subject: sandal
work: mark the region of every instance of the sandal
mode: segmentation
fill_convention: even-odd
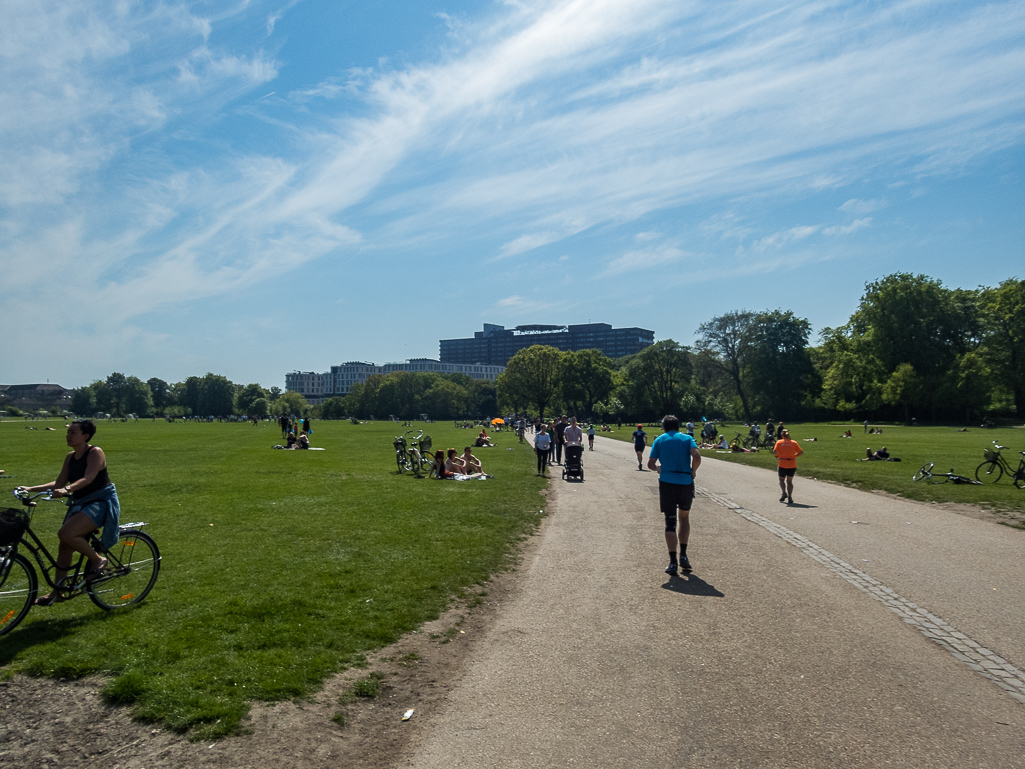
[[[69,600],[66,597],[56,592],[53,592],[47,595],[35,598],[34,605],[44,607],[46,607]]]
[[[98,568],[88,568],[85,573],[84,579],[87,584],[91,584],[104,576],[103,571],[109,562],[106,558],[102,558],[102,562]]]

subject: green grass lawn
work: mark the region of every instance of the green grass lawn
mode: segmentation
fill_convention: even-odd
[[[983,452],[993,440],[1013,450],[1003,452],[1013,469],[1018,466],[1019,451],[1025,450],[1025,428],[984,429],[975,428],[963,433],[952,427],[925,427],[883,426],[883,435],[864,435],[862,424],[822,423],[795,423],[787,426],[794,440],[799,441],[805,453],[798,461],[799,476],[835,482],[866,490],[881,490],[920,501],[953,502],[979,505],[996,511],[1025,512],[1025,490],[1014,487],[1006,473],[1000,482],[982,485],[931,484],[927,481],[914,482],[911,477],[926,462],[935,462],[934,472],[945,472],[953,468],[955,473],[974,478],[976,468],[983,460]],[[719,459],[772,469],[776,467],[775,459],[769,450],[748,454],[703,450],[703,454]],[[877,450],[884,444],[892,457],[900,457],[901,462],[859,462],[867,446]],[[628,441],[635,426],[625,426],[620,430],[602,435]],[[739,431],[747,435],[747,429],[737,423],[720,430],[731,440]],[[661,432],[660,427],[645,427],[649,445]],[[1008,518],[1008,523],[1022,525],[1023,517],[1016,515]],[[840,438],[846,429],[852,430],[853,438]]]
[[[327,676],[361,662],[366,652],[386,645],[438,615],[463,588],[480,583],[508,563],[517,543],[538,524],[542,480],[535,477],[533,451],[506,432],[498,435],[499,447],[475,450],[492,481],[442,482],[397,474],[391,440],[402,429],[391,423],[315,422],[312,442],[326,451],[272,451],[281,434],[276,425],[142,422],[100,424],[94,443],[104,449],[122,507],[122,522],[146,521],[163,557],[159,581],[144,603],[123,613],[103,613],[84,597],[58,606],[34,608],[22,624],[0,640],[0,662],[5,676],[16,673],[73,678],[101,672],[112,677],[104,692],[110,701],[132,704],[136,715],[203,738],[237,731],[251,701],[299,697],[315,691]],[[66,451],[63,421],[0,422],[0,467],[17,479],[0,482],[0,491],[55,479]],[[35,531],[52,547],[65,509],[60,503],[41,503],[32,520]],[[476,434],[445,423],[425,426],[436,447],[463,448]]]

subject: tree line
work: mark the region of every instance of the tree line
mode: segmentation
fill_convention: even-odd
[[[563,351],[541,344],[518,351],[495,382],[475,380],[463,374],[400,372],[372,376],[349,392],[312,408],[299,393],[236,383],[212,373],[171,384],[154,377],[146,381],[116,373],[75,391],[72,402],[74,413],[203,416],[290,414],[325,418],[360,417],[415,419],[424,413],[435,419],[480,418],[510,413],[546,416],[558,411],[595,419],[656,419],[667,413],[730,419],[922,419],[972,422],[991,417],[1025,417],[1025,281],[1010,278],[996,287],[949,289],[929,276],[897,272],[867,284],[857,309],[843,327],[822,329],[816,344],[811,344],[812,324],[788,310],[731,311],[699,325],[693,347],[665,339],[634,355],[611,360],[597,350]]]
[[[179,383],[169,383],[156,377],[145,380],[115,372],[107,377],[75,390],[72,396],[71,409],[75,414],[88,415],[100,412],[120,417],[130,414],[147,417],[156,415],[174,417],[188,416],[221,417],[236,415],[250,415],[263,418],[271,414],[286,414],[301,415],[308,412],[310,406],[300,394],[292,392],[283,392],[278,386],[267,389],[256,383],[243,385],[234,383],[225,376],[209,373],[202,377],[191,376]]]
[[[501,408],[544,415],[556,410],[601,418],[655,419],[666,413],[736,419],[912,419],[971,421],[992,416],[1025,416],[1025,281],[1010,278],[994,288],[948,289],[939,281],[923,275],[896,273],[867,284],[856,311],[842,327],[822,329],[818,345],[810,345],[811,323],[786,310],[732,311],[700,325],[693,348],[666,339],[631,356],[610,361],[595,350],[565,352],[539,345],[517,352],[496,384]]]

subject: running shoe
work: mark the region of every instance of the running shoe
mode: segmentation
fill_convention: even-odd
[[[784,492],[784,495],[783,493],[778,501],[782,503],[787,501],[787,496]]]
[[[668,566],[664,569],[665,573],[674,576],[678,576],[678,564],[675,562],[670,562]]]
[[[685,554],[680,555],[680,560],[679,564],[681,569],[685,572],[692,572],[692,567],[688,558]]]

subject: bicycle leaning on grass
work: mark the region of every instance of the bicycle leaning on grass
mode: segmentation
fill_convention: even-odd
[[[31,515],[39,498],[48,501],[54,500],[48,490],[34,495],[16,489],[13,493],[26,509],[8,508],[0,510],[0,636],[12,631],[25,617],[33,606],[38,592],[39,580],[31,559],[22,550],[33,556],[44,579],[53,591],[54,603],[66,601],[85,593],[99,607],[105,610],[123,609],[140,603],[149,593],[157,580],[161,558],[155,541],[136,527],[148,525],[143,522],[121,524],[117,543],[104,553],[96,532],[90,535],[90,545],[107,558],[107,564],[99,575],[86,579],[88,560],[80,554],[63,579],[54,582],[57,561],[31,528]]]
[[[1010,448],[1000,445],[994,440],[993,443],[994,449],[985,448],[984,453],[985,461],[976,468],[975,475],[976,479],[981,482],[998,482],[1003,474],[1007,473],[1016,487],[1025,489],[1025,451],[1019,452],[1020,457],[1017,469],[1012,469],[1007,460],[1000,452]]]
[[[423,474],[430,474],[435,457],[431,451],[432,441],[431,436],[424,436],[422,430],[417,431],[411,430],[402,435],[396,436],[393,445],[395,449],[398,472],[401,474],[407,471],[413,472],[419,477]],[[407,446],[406,436],[417,432],[409,442],[412,446]]]
[[[926,463],[914,474],[913,479],[915,481],[926,479],[930,480],[933,484],[939,484],[949,482],[956,484],[983,485],[981,482],[967,477],[955,474],[952,469],[947,473],[931,473],[935,463]]]

